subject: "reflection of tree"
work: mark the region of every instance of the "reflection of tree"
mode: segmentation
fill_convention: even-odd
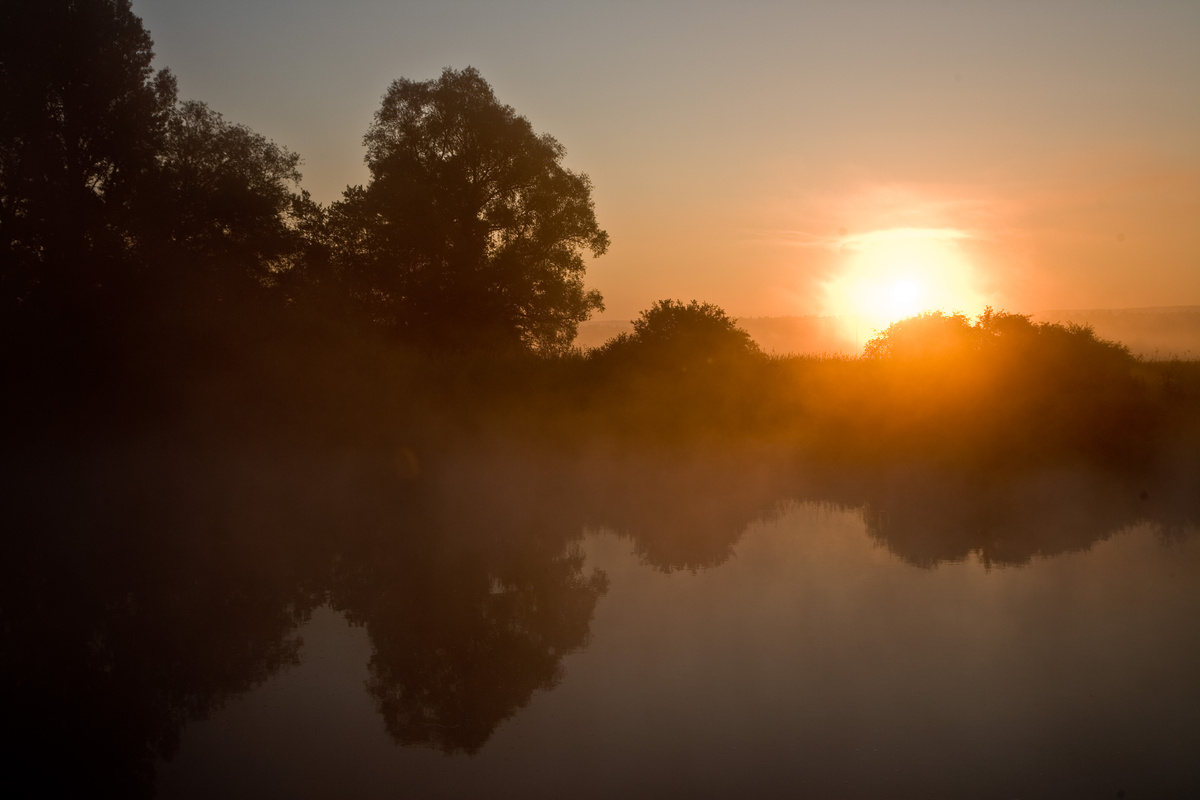
[[[359,458],[350,468],[305,470],[217,451],[217,456],[162,456],[137,462],[101,457],[90,467],[27,472],[5,469],[11,499],[4,511],[14,535],[0,569],[0,694],[5,766],[18,784],[55,796],[104,791],[121,797],[151,793],[154,759],[172,756],[181,728],[298,660],[296,628],[327,592],[351,618],[367,625],[374,645],[369,688],[397,742],[468,751],[479,749],[499,723],[527,703],[534,690],[556,685],[564,655],[585,645],[592,612],[607,583],[604,574],[587,571],[575,540],[583,526],[561,518],[563,504],[552,504],[545,525],[535,520],[539,497],[499,504],[496,490],[450,474],[414,482],[388,459]]]
[[[592,613],[608,582],[603,572],[587,570],[577,540],[583,530],[558,472],[474,453],[464,458],[424,458],[422,478],[383,490],[381,498],[364,497],[354,531],[339,533],[331,583],[331,603],[367,629],[373,648],[368,685],[392,737],[400,744],[419,744],[451,751],[476,752],[499,724],[526,704],[535,690],[552,688],[561,677],[561,658],[587,644]]]
[[[607,582],[603,572],[585,574],[583,554],[575,547],[552,545],[531,550],[519,539],[495,560],[468,553],[434,555],[433,563],[394,562],[373,564],[369,578],[361,574],[346,598],[348,616],[366,625],[374,647],[368,685],[392,737],[400,744],[425,744],[449,751],[476,752],[487,740],[498,724],[526,704],[535,690],[552,688],[561,677],[561,657],[586,645],[593,609]]]
[[[209,713],[231,695],[245,691],[296,660],[300,643],[293,633],[311,606],[311,597],[285,560],[259,560],[258,542],[236,534],[223,518],[220,495],[190,495],[148,473],[123,469],[119,477],[142,490],[111,492],[106,478],[91,470],[62,473],[26,481],[9,472],[7,484],[26,498],[23,508],[6,507],[6,521],[17,522],[0,568],[0,723],[7,790],[38,796],[147,796],[152,793],[154,760],[174,753],[182,725]]]
[[[444,466],[409,494],[402,521],[393,520],[386,534],[357,539],[359,550],[343,553],[334,580],[333,602],[367,629],[373,646],[368,687],[396,742],[431,746],[448,751],[474,752],[484,745],[498,724],[526,705],[535,690],[552,688],[561,677],[561,657],[586,645],[592,612],[608,581],[602,572],[587,572],[575,539],[587,526],[608,525],[632,539],[643,559],[660,570],[703,568],[723,563],[750,522],[771,512],[780,496],[779,475],[748,459],[576,459],[506,452],[472,455]]]

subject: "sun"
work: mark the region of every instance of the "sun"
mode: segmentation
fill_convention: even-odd
[[[881,330],[892,322],[928,310],[960,311],[973,315],[983,310],[983,297],[976,288],[977,278],[974,267],[963,251],[962,243],[968,236],[962,231],[938,228],[892,228],[844,237],[838,242],[842,269],[825,285],[827,308],[835,316],[853,321],[854,326],[868,335],[874,330]]]

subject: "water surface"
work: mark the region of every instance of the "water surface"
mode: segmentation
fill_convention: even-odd
[[[360,796],[628,797],[765,795],[1047,797],[1181,796],[1200,781],[1195,747],[1200,735],[1200,542],[1165,542],[1149,523],[1125,528],[1085,552],[1038,558],[1022,566],[985,566],[976,556],[923,569],[906,563],[868,535],[860,512],[801,502],[785,506],[772,520],[751,524],[727,563],[706,570],[665,572],[645,563],[627,539],[605,530],[588,532],[581,546],[587,565],[608,575],[607,592],[596,604],[588,645],[563,658],[560,679],[540,689],[472,755],[394,745],[367,692],[370,635],[326,606],[303,629],[302,662],[187,732],[178,757],[162,771],[163,796],[325,796],[340,791]]]
[[[261,452],[113,453],[25,479],[0,595],[7,756],[39,794],[83,787],[162,797],[792,797],[1183,797],[1200,787],[1200,626],[1200,551],[1196,483],[1185,470],[1116,475],[1075,468],[967,472],[926,467],[823,468],[745,455],[545,454],[512,449],[487,452],[292,454]]]

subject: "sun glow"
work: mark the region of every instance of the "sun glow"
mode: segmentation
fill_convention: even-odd
[[[843,269],[825,285],[829,313],[850,320],[860,332],[859,345],[876,330],[882,329],[892,322],[928,310],[961,311],[973,316],[983,310],[984,299],[976,287],[976,270],[963,252],[962,245],[969,235],[956,229],[894,228],[843,237],[838,242]]]

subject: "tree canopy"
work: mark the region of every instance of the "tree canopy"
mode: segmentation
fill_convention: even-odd
[[[50,296],[68,304],[106,279],[104,266],[120,258],[127,199],[143,175],[155,165],[167,111],[174,100],[175,83],[168,72],[153,71],[151,39],[126,0],[3,0],[0,4],[0,258],[3,262],[0,299],[9,313]]]
[[[201,102],[178,100],[175,78],[166,70],[153,71],[152,41],[127,0],[48,0],[39,3],[2,0],[0,7],[0,193],[0,301],[43,345],[49,331],[68,340],[104,338],[132,325],[133,317],[173,318],[185,304],[194,317],[209,316],[231,296],[251,296],[275,280],[300,245],[291,217],[299,157],[243,126],[229,123]]]
[[[597,225],[588,177],[563,167],[564,147],[501,102],[476,69],[445,70],[437,80],[392,82],[365,138],[371,181],[324,209],[298,190],[300,157],[196,101],[181,101],[171,72],[153,70],[152,41],[127,0],[0,0],[0,308],[19,341],[12,349],[70,351],[76,341],[137,340],[132,321],[187,319],[230,335],[259,313],[246,299],[283,309],[296,300],[319,299],[318,315],[356,319],[415,343],[553,353],[570,348],[578,323],[603,306],[599,292],[584,287],[584,250],[600,256],[608,246],[608,235]]]
[[[1091,327],[1072,324],[1036,323],[1027,315],[995,311],[988,306],[974,323],[961,313],[925,312],[893,323],[866,343],[864,353],[865,358],[907,361],[940,361],[951,364],[964,361],[1021,362],[1025,369],[1037,367],[1059,373],[1065,369],[1085,369],[1093,373],[1125,369],[1132,360],[1128,347],[1098,338]]]
[[[299,236],[291,224],[293,205],[300,200],[292,188],[299,183],[299,156],[245,127],[230,123],[202,102],[184,100],[170,109],[154,170],[141,185],[137,196],[138,236],[142,259],[175,274],[165,277],[177,283],[181,272],[190,272],[217,292],[248,291],[273,284],[279,273],[291,267],[291,258],[299,248]]]
[[[603,359],[630,359],[655,365],[685,368],[690,365],[727,363],[750,356],[761,355],[761,350],[745,330],[737,326],[737,321],[716,305],[693,300],[688,303],[667,299],[656,302],[633,322],[633,332],[621,334],[597,350],[596,357]]]
[[[536,134],[528,120],[500,102],[476,69],[445,70],[437,80],[392,82],[364,140],[372,180],[364,187],[351,187],[330,212],[332,259],[336,273],[353,294],[360,313],[388,329],[410,337],[473,347],[506,345],[543,352],[558,352],[570,346],[579,323],[603,306],[599,292],[583,288],[584,250],[603,255],[610,240],[596,222],[589,178],[563,167],[564,147],[548,134]]]

